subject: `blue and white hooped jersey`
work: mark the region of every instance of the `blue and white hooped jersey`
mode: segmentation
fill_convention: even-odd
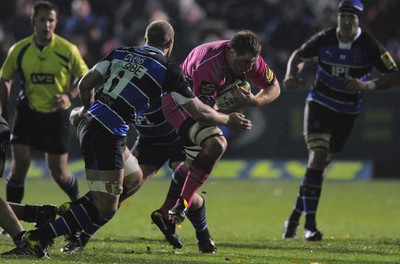
[[[157,100],[147,109],[137,116],[132,124],[136,129],[140,135],[141,142],[147,142],[152,145],[167,146],[173,145],[173,144],[180,139],[174,127],[167,121],[162,112],[162,104],[161,100]]]
[[[316,75],[316,79],[308,95],[307,100],[316,102],[334,111],[349,114],[359,114],[362,100],[362,92],[358,91],[345,90],[345,82],[349,77],[356,78],[363,80],[367,80],[374,66],[382,73],[386,73],[397,69],[396,64],[390,55],[383,46],[368,34],[358,29],[356,37],[354,41],[350,43],[341,43],[338,39],[338,29],[334,28],[322,31],[315,35],[298,50],[299,56],[304,59],[318,57],[318,66]]]
[[[186,96],[194,97],[185,78],[182,73],[178,65],[169,62],[163,53],[159,49],[146,45],[138,47],[118,48],[114,50],[93,67],[100,72],[105,79],[104,83],[96,92],[95,101],[88,110],[88,113],[105,127],[112,133],[117,135],[126,136],[130,123],[155,102],[160,101],[162,94],[167,91],[175,91]]]

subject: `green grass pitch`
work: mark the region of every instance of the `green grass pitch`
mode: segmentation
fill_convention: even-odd
[[[357,264],[372,263],[400,263],[400,181],[325,182],[317,218],[318,226],[324,234],[324,240],[320,242],[306,242],[303,238],[302,221],[298,230],[299,240],[281,240],[283,223],[292,209],[298,188],[298,182],[238,181],[213,180],[212,175],[200,190],[206,198],[208,225],[218,249],[217,254],[207,255],[198,252],[194,231],[189,221],[185,221],[178,232],[185,245],[182,249],[174,250],[167,242],[150,219],[150,213],[161,205],[169,184],[166,180],[150,180],[139,192],[124,203],[114,219],[98,232],[88,244],[84,252],[75,254],[66,254],[59,251],[60,247],[64,245],[63,238],[57,238],[54,247],[50,250],[51,260],[43,260],[30,257],[0,257],[0,263],[77,263],[240,263],[285,263],[304,264],[352,263]],[[24,202],[40,204],[52,203],[58,205],[64,202],[67,198],[52,180],[32,179],[27,181]],[[12,249],[13,245],[10,238],[0,236],[0,252]],[[1,178],[0,196],[5,197],[5,181]],[[80,181],[81,192],[85,193],[87,189],[86,181]],[[28,230],[34,225],[23,223]]]

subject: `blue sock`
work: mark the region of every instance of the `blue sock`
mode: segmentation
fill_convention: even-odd
[[[212,236],[210,236],[208,228],[206,219],[206,215],[205,200],[203,200],[203,205],[198,209],[194,211],[188,211],[187,216],[188,218],[191,222],[196,231],[196,236],[198,240],[204,239],[208,239]]]
[[[307,168],[306,174],[305,174],[301,188],[301,194],[300,194],[303,198],[303,203],[304,209],[306,216],[305,227],[308,229],[316,229],[316,214],[321,193],[323,179],[322,174],[323,176],[323,171],[314,170],[314,169]]]

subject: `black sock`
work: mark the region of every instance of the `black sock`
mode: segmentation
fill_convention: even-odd
[[[78,185],[78,181],[76,179],[75,175],[71,174],[70,175],[70,180],[66,186],[61,186],[61,187],[66,193],[69,197],[71,201],[73,201],[77,200],[81,197],[80,194]]]
[[[304,208],[303,197],[301,196],[302,190],[302,185],[301,185],[297,196],[295,206],[290,216],[289,217],[289,222],[298,223],[302,214],[304,210]]]
[[[40,208],[40,206],[34,205],[30,205],[26,204],[24,207],[24,211],[23,216],[20,220],[24,221],[29,223],[36,222],[38,214],[38,212]]]
[[[76,205],[72,207],[68,210],[60,217],[54,221],[39,228],[32,231],[31,233],[33,239],[50,240],[62,235],[68,234],[75,233],[82,230],[99,221],[99,213],[95,205],[91,201],[83,202],[83,203]]]
[[[303,198],[304,205],[304,209],[306,214],[306,219],[304,227],[307,229],[312,230],[316,229],[316,214],[321,193],[323,177],[323,171],[314,170],[314,169],[307,168],[307,170],[301,188],[301,195]]]
[[[24,195],[24,182],[19,182],[12,180],[8,178],[7,180],[6,187],[6,193],[7,201],[10,202],[17,203],[21,203],[22,200]]]

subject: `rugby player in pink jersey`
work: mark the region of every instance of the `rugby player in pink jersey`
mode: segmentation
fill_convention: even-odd
[[[222,40],[203,44],[193,49],[181,65],[182,70],[192,84],[193,91],[204,103],[215,107],[215,103],[218,93],[237,79],[244,79],[250,81],[260,90],[254,93],[235,87],[234,97],[239,101],[241,106],[257,107],[267,105],[276,99],[280,93],[280,86],[275,75],[260,55],[261,51],[261,45],[256,35],[248,29],[235,34],[231,40]],[[177,223],[182,223],[193,201],[202,204],[205,200],[196,192],[207,179],[216,163],[221,158],[227,147],[227,142],[220,128],[199,123],[193,120],[188,113],[179,104],[180,98],[172,93],[166,93],[163,97],[163,112],[168,121],[173,124],[183,140],[187,157],[186,162],[190,165],[187,174],[180,165],[177,169],[182,171],[175,175],[185,175],[181,178],[172,180],[170,189],[164,204],[160,210],[164,212],[167,210],[169,218]],[[180,186],[176,181],[183,181],[179,199],[174,199],[170,193]],[[205,210],[203,210],[203,217],[205,217]]]

